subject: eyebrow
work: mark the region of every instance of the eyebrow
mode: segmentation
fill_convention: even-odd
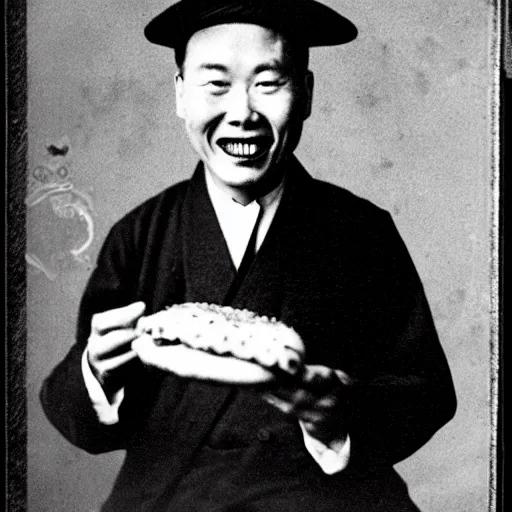
[[[211,63],[204,63],[200,65],[199,64],[198,69],[203,70],[214,70],[224,72],[228,72],[228,68],[225,66],[221,64]]]
[[[272,62],[260,64],[255,68],[254,73],[255,74],[261,73],[265,71],[278,71],[282,72],[288,68],[276,60],[273,60]],[[216,63],[203,63],[198,66],[198,70],[211,70],[218,71],[226,73],[229,72],[228,67],[222,64]]]
[[[275,71],[282,72],[286,70],[287,66],[283,65],[283,64],[276,60],[274,60],[270,63],[266,63],[258,65],[254,70],[256,74],[261,73],[265,71]]]

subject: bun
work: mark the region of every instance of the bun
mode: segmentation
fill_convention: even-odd
[[[279,376],[295,376],[302,371],[304,359],[304,345],[299,335],[291,328],[279,321],[248,311],[204,303],[186,303],[172,306],[155,314],[140,319],[136,327],[140,335],[150,336],[153,342],[160,346],[174,347],[173,356],[175,360],[166,362],[166,369],[171,364],[175,373],[184,376],[224,381],[225,382],[252,383],[269,381]]]

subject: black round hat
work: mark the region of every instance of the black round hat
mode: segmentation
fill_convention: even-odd
[[[357,37],[357,30],[353,23],[332,9],[314,0],[181,0],[168,8],[149,22],[145,29],[145,36],[152,43],[172,48],[183,48],[194,33],[210,26],[228,23],[250,23],[269,28],[308,47],[338,45],[348,43]]]

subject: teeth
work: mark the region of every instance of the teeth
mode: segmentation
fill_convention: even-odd
[[[237,156],[251,156],[256,153],[258,148],[256,144],[238,143],[228,143],[225,147],[226,152],[232,155]]]

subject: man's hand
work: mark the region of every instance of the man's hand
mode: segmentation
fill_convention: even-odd
[[[347,398],[352,381],[345,372],[318,365],[308,365],[305,369],[302,379],[294,386],[279,386],[263,393],[263,398],[283,412],[294,416],[300,421],[308,434],[327,445],[333,440],[343,439],[347,435],[346,424],[346,418],[347,414],[346,407]]]
[[[136,357],[136,353],[131,348],[131,343],[137,336],[135,329],[136,322],[142,315],[145,309],[145,304],[140,301],[124,307],[107,311],[93,315],[91,323],[91,333],[87,344],[88,361],[94,375],[106,393],[107,397],[122,388],[124,384],[123,370],[126,370],[127,363]]]

